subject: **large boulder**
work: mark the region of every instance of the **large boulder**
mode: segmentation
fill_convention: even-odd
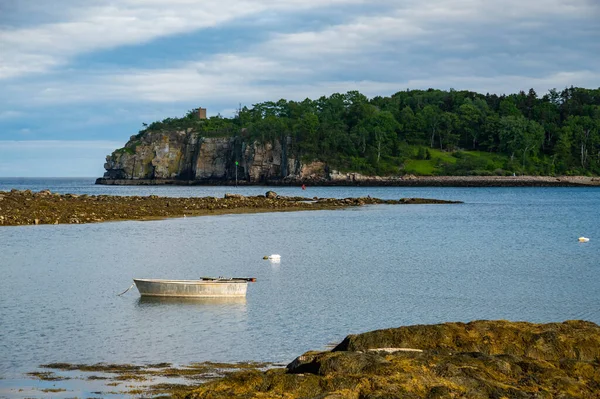
[[[525,356],[541,360],[573,359],[587,361],[600,360],[600,327],[594,323],[583,321],[568,321],[561,323],[535,324],[524,322],[494,321],[475,321],[468,323],[448,323],[433,325],[421,325],[379,330],[361,334],[348,336],[332,351],[366,351],[370,349],[388,347],[411,348],[441,352],[479,352],[491,355],[502,354]]]

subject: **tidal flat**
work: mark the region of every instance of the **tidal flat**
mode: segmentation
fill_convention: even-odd
[[[449,204],[462,202],[417,198],[402,198],[398,200],[387,200],[368,197],[339,199],[335,198],[317,198],[280,196],[271,190],[263,196],[245,196],[238,194],[225,194],[223,198],[209,197],[182,198],[160,197],[155,195],[145,196],[124,196],[59,194],[44,190],[39,192],[11,190],[10,192],[0,192],[0,226],[52,224],[75,224],[130,220],[144,220],[237,213],[257,213],[287,211],[326,210],[377,204]]]
[[[222,363],[218,362],[203,362],[177,366],[170,363],[162,363],[141,365],[100,363],[94,364],[51,363],[39,365],[39,370],[27,373],[28,380],[24,381],[21,387],[13,389],[12,396],[29,396],[53,397],[59,393],[71,397],[83,394],[94,397],[172,397],[176,395],[184,396],[202,383],[244,370],[263,371],[270,368],[279,367],[282,365],[260,362]]]

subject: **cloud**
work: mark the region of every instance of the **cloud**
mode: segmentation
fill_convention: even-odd
[[[172,0],[168,2],[152,0],[140,0],[100,1],[90,2],[85,9],[73,1],[67,1],[63,6],[64,14],[56,15],[57,21],[34,26],[4,28],[0,30],[0,40],[4,54],[0,61],[0,80],[47,71],[66,64],[70,58],[82,53],[147,42],[160,37],[170,36],[212,27],[241,18],[267,11],[292,12],[305,9],[317,8],[326,5],[359,3],[365,0],[330,0],[326,2],[315,0],[293,0],[279,1],[274,3],[267,0],[222,0],[218,2],[198,2],[194,0]],[[55,8],[53,4],[47,3],[39,6],[46,11]],[[25,3],[31,5],[31,0]]]
[[[481,0],[328,0],[222,0],[218,3],[193,0],[63,0],[56,2],[21,0],[12,2],[0,1],[0,164],[0,174],[40,175],[48,170],[55,175],[99,176],[104,155],[121,146],[145,122],[181,115],[193,107],[207,106],[210,114],[230,115],[240,102],[244,105],[282,98],[297,100],[357,89],[368,96],[389,95],[403,89],[452,88],[505,94],[533,87],[540,94],[549,89],[569,86],[600,87],[600,24],[600,3],[595,0],[508,0],[500,3]],[[84,169],[67,168],[64,159],[76,160]],[[9,171],[19,165],[26,172]]]
[[[48,79],[24,83],[13,89],[15,101],[42,104],[105,102],[189,103],[229,109],[240,101],[245,104],[280,98],[299,99],[329,94],[333,90],[364,90],[366,94],[388,94],[407,88],[449,87],[504,93],[534,87],[540,92],[556,87],[579,85],[590,87],[600,84],[596,66],[600,61],[600,52],[591,51],[599,45],[589,38],[591,32],[600,32],[591,16],[598,8],[586,0],[510,1],[501,4],[477,0],[438,0],[419,2],[410,0],[400,2],[378,1],[369,15],[348,14],[343,22],[287,33],[272,32],[265,41],[255,43],[235,53],[225,51],[186,62],[176,60],[163,68],[109,68],[71,72]],[[315,6],[310,2],[287,1],[278,6],[284,9],[301,4],[305,7]],[[129,0],[125,4],[150,7],[153,3]],[[242,13],[250,14],[266,4],[259,2]],[[173,7],[177,10],[188,2],[179,0]],[[230,6],[244,2],[225,1],[225,9]],[[21,96],[21,92],[30,92],[31,96]],[[563,28],[557,33],[556,26]]]

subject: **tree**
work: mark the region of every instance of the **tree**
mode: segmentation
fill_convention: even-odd
[[[460,124],[460,127],[465,134],[471,141],[471,148],[476,149],[480,134],[483,117],[482,113],[475,105],[466,103],[461,105],[459,109],[458,120]]]
[[[515,154],[521,154],[522,160],[522,167],[525,168],[525,162],[529,153],[537,153],[543,142],[544,136],[544,132],[542,127],[537,122],[528,120],[522,116],[518,117],[512,116],[506,116],[500,119],[500,138],[504,149],[511,154],[511,160],[514,159]]]
[[[510,116],[517,117],[522,116],[522,114],[517,107],[513,98],[506,98],[501,101],[499,107],[499,113],[501,117],[505,117]]]
[[[457,145],[459,141],[459,134],[455,133],[456,128],[459,126],[459,118],[456,114],[449,112],[444,112],[441,117],[440,128],[439,133],[440,145],[440,149],[443,150],[445,142],[446,149],[450,150],[454,150]]]
[[[572,133],[573,140],[577,145],[579,158],[581,167],[585,169],[589,162],[590,150],[598,141],[598,127],[596,122],[593,118],[586,116],[570,116],[566,123]]]
[[[425,130],[429,134],[430,138],[430,147],[433,148],[434,147],[435,137],[438,132],[441,121],[441,117],[442,113],[438,106],[430,105],[426,105],[423,109],[419,114],[420,119]]]
[[[307,113],[302,115],[299,119],[297,119],[292,128],[294,134],[295,142],[297,143],[298,149],[301,153],[316,156],[318,152],[319,136],[318,138],[319,120],[318,116],[312,113]]]
[[[420,145],[420,139],[416,136],[419,129],[418,125],[418,121],[413,111],[409,106],[406,106],[401,110],[399,119],[398,119],[402,126],[402,138],[408,141],[413,142],[418,142]]]
[[[561,173],[565,173],[572,165],[572,137],[573,135],[570,126],[564,126],[559,131],[558,138],[556,144],[554,148],[554,158],[556,162],[556,170]]]
[[[377,161],[379,164],[382,153],[388,154],[392,148],[395,148],[397,135],[396,131],[400,129],[400,124],[396,121],[391,112],[387,111],[379,112],[368,122],[371,133],[374,140],[377,153]]]
[[[275,140],[281,140],[286,134],[288,130],[287,119],[283,118],[279,118],[273,115],[270,115],[259,121],[254,122],[250,128],[251,137],[263,143],[268,141],[272,142]]]

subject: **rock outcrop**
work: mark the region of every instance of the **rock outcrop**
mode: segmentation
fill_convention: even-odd
[[[536,324],[522,322],[494,321],[477,321],[469,323],[448,323],[436,325],[402,327],[349,336],[332,351],[304,353],[284,369],[240,372],[203,385],[183,397],[191,399],[213,399],[238,398],[253,399],[277,398],[298,399],[303,398],[360,399],[407,398],[413,399],[454,398],[474,399],[495,398],[549,398],[598,398],[600,394],[600,326],[584,321],[569,321],[562,323]]]
[[[262,143],[248,142],[240,136],[228,137],[205,137],[189,129],[185,131],[161,132],[146,132],[132,137],[123,148],[115,151],[106,158],[104,180],[131,180],[133,185],[135,181],[156,180],[169,180],[187,182],[221,182],[234,181],[237,175],[239,180],[251,183],[259,183],[271,180],[296,179],[303,169],[298,160],[287,155],[287,143],[283,144],[278,141]]]

